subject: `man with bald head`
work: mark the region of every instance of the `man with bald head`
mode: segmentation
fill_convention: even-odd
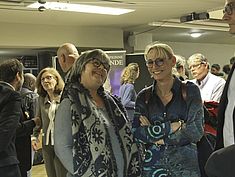
[[[235,71],[234,73],[235,64],[233,64],[229,75],[226,82],[221,98],[219,107],[218,118],[217,136],[216,147],[216,151],[210,157],[207,162],[205,169],[209,177],[235,177],[235,170],[234,166],[235,162],[235,91],[234,93],[235,85]],[[227,22],[229,26],[229,32],[235,36],[235,0],[226,0],[224,9],[224,13],[223,20]]]
[[[60,66],[64,73],[67,73],[65,79],[66,80],[67,80],[69,73],[70,70],[72,66],[76,59],[77,60],[79,56],[79,54],[77,49],[73,44],[69,43],[65,43],[61,45],[57,51],[58,63],[59,61]]]
[[[27,74],[24,74],[24,81],[22,91],[26,89],[30,90],[30,91],[34,92],[36,87],[36,78],[33,74],[29,73],[25,73]]]
[[[36,83],[36,78],[33,74],[29,73],[25,73],[27,74],[24,74],[24,81],[23,85],[21,89],[21,96],[22,100],[21,104],[22,108],[22,115],[20,118],[20,125],[17,129],[16,134],[16,141],[15,141],[18,160],[20,161],[19,168],[20,166],[21,176],[24,177],[29,177],[31,176],[30,171],[32,164],[32,152],[31,139],[31,135],[33,132],[33,128],[40,125],[40,119],[35,117],[38,94],[34,92]],[[33,143],[33,147],[35,147],[34,141]],[[37,149],[32,149],[35,150]]]

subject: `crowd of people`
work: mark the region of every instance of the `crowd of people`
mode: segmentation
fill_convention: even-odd
[[[42,149],[46,172],[48,177],[86,177],[90,176],[119,177],[158,177],[162,176],[171,177],[233,177],[235,173],[233,166],[235,162],[234,99],[235,76],[234,71],[234,57],[230,59],[230,65],[223,70],[228,76],[221,74],[219,64],[211,65],[207,57],[200,53],[195,53],[186,60],[183,56],[174,54],[173,49],[168,45],[157,41],[146,46],[144,56],[149,75],[154,80],[151,86],[142,89],[138,94],[135,90],[135,82],[141,73],[138,63],[130,63],[123,69],[120,80],[119,97],[112,95],[111,91],[104,88],[111,66],[110,57],[101,49],[87,50],[80,55],[77,49],[72,43],[65,43],[57,49],[57,58],[60,66],[65,75],[64,80],[56,69],[51,67],[43,68],[37,76],[27,73],[23,73],[23,65],[16,59],[10,59],[0,63],[0,177],[31,177],[31,171],[33,155],[37,149],[39,133],[42,135]],[[216,126],[212,134],[216,140],[214,152],[204,153],[199,152],[199,146],[206,137],[207,130],[205,125],[210,124],[205,118],[206,102],[214,102],[219,104]],[[235,0],[226,0],[223,19],[230,25],[230,33],[235,33]]]

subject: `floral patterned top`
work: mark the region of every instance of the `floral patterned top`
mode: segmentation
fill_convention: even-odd
[[[115,97],[104,91],[102,86],[98,91],[98,94],[103,98],[108,118],[114,129],[113,133],[108,129],[108,125],[106,121],[104,121],[104,116],[99,116],[102,112],[93,104],[88,90],[83,87],[80,83],[70,83],[66,85],[63,98],[69,98],[71,105],[72,135],[73,142],[72,151],[74,172],[73,176],[80,177],[95,177],[99,176],[116,177],[141,177],[141,169],[140,156],[137,147],[137,145],[134,141],[128,120],[126,117],[126,113],[119,100]],[[117,155],[116,150],[122,153],[121,157],[122,164],[117,164],[121,159],[117,160]],[[117,141],[114,141],[113,136],[114,132]],[[116,145],[120,145],[117,149],[113,149]],[[119,169],[122,169],[120,174]],[[115,146],[112,144],[115,143]]]

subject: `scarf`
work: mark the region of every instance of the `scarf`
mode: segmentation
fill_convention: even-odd
[[[79,177],[83,176],[88,177],[117,177],[117,166],[114,155],[111,143],[109,134],[106,126],[100,118],[97,110],[91,100],[91,96],[88,90],[81,85],[83,84],[76,82],[74,83],[68,83],[65,88],[63,96],[65,98],[69,98],[71,105],[71,110],[73,145],[73,161],[75,176]],[[123,169],[123,177],[136,177],[141,176],[140,156],[130,128],[130,124],[126,116],[126,112],[121,104],[120,100],[117,98],[104,91],[103,87],[101,87],[96,91],[103,99],[110,120],[114,126],[116,135],[120,145],[124,160]]]

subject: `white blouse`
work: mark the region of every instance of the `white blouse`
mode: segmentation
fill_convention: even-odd
[[[56,107],[57,106],[56,101],[55,101],[50,102],[49,100],[50,106],[48,112],[49,123],[46,136],[46,145],[49,145],[49,140],[51,140],[51,145],[54,145],[54,121],[55,117]],[[50,135],[50,139],[49,137]]]

